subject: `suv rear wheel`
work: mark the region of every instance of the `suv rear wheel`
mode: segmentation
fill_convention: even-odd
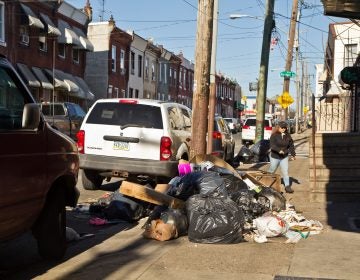
[[[102,184],[103,180],[103,177],[98,174],[97,171],[93,170],[83,169],[81,172],[82,186],[83,184],[84,189],[89,190],[95,190],[100,188]]]

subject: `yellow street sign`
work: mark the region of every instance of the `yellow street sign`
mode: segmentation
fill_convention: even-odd
[[[309,110],[309,106],[304,106],[303,111],[305,115]]]
[[[290,92],[284,92],[282,95],[277,98],[278,103],[285,109],[286,108],[294,102],[294,100],[293,99],[289,93]]]
[[[242,96],[242,100],[245,101],[247,100],[247,96]]]

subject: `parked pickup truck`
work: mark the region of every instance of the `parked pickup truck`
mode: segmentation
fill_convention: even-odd
[[[1,180],[0,187],[0,242],[5,242],[18,236],[31,229],[37,241],[39,252],[42,257],[49,259],[59,259],[65,254],[66,244],[66,206],[76,206],[80,191],[76,188],[79,168],[79,160],[77,146],[69,137],[52,128],[44,119],[40,112],[40,108],[33,98],[30,91],[7,59],[0,55],[0,176]]]
[[[68,102],[62,102],[54,103],[44,102],[40,103],[40,107],[45,119],[52,127],[69,136],[76,141],[76,135],[80,127],[84,117],[86,113],[84,111],[79,105],[74,103]]]

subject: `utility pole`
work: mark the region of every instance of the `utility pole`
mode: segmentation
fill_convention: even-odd
[[[210,67],[211,63],[212,30],[213,26],[214,6],[214,0],[198,0],[197,27],[195,59],[194,84],[193,105],[193,112],[192,139],[190,149],[190,159],[196,155],[206,153],[206,143],[207,121],[209,102]]]
[[[217,37],[218,23],[217,25],[218,17],[218,0],[214,0],[214,12],[213,23],[212,46],[211,57],[210,80],[210,87],[209,110],[208,114],[207,147],[207,154],[211,154],[213,149],[212,144],[214,125],[215,108],[216,102],[216,61],[217,41]]]
[[[295,125],[295,132],[298,133],[299,133],[299,121],[301,108],[300,105],[300,81],[298,73],[299,73],[299,26],[298,24],[296,31],[295,47],[296,53],[296,106]],[[299,21],[300,15],[300,13],[299,12],[297,20]]]
[[[285,71],[286,71],[290,72],[291,70],[293,55],[294,40],[295,38],[296,25],[298,10],[298,0],[293,0],[292,11],[290,26],[289,30],[289,34],[288,47],[286,63],[285,67]],[[283,93],[288,92],[289,92],[290,84],[290,77],[284,77],[283,89]],[[287,120],[288,114],[288,109],[285,109],[284,112],[283,118]]]
[[[257,112],[256,115],[256,123],[255,142],[261,141],[264,137],[264,127],[265,111],[266,97],[267,81],[268,71],[269,57],[271,34],[272,30],[275,25],[273,17],[274,5],[275,0],[267,0],[266,5],[263,37],[261,57],[259,76],[258,85],[258,89],[256,105]]]

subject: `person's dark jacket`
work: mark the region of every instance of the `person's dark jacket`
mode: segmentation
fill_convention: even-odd
[[[280,159],[284,158],[290,155],[295,157],[296,156],[294,144],[292,139],[289,133],[283,133],[283,136],[280,132],[276,132],[271,135],[270,140],[271,157],[273,158]],[[280,153],[280,151],[283,151],[283,154]]]

